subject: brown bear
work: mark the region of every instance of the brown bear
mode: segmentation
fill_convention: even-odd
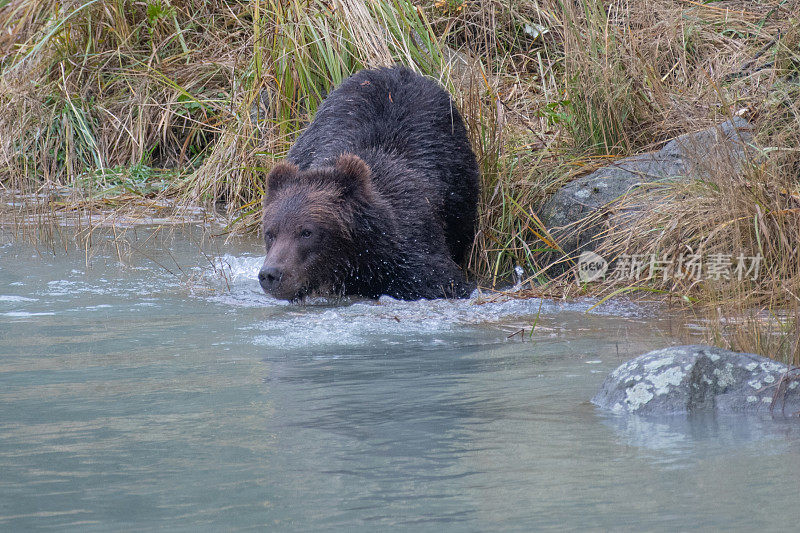
[[[313,121],[292,146],[285,162],[278,163],[268,175],[263,207],[263,229],[267,255],[258,279],[264,291],[279,299],[300,300],[309,295],[358,295],[374,298],[384,295],[406,300],[469,296],[471,289],[459,266],[467,257],[474,239],[479,193],[479,169],[461,117],[449,96],[438,84],[403,67],[363,70],[342,82],[322,103]]]

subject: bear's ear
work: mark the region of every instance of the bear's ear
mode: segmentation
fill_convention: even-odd
[[[298,167],[291,163],[283,161],[274,166],[267,178],[267,193],[265,196],[265,203],[267,198],[272,196],[286,184],[296,178],[298,171]]]
[[[343,154],[336,160],[335,167],[339,183],[345,196],[352,195],[359,193],[368,199],[373,195],[372,174],[370,169],[366,163],[359,157],[353,154]]]

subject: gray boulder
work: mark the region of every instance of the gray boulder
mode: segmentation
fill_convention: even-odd
[[[770,412],[795,417],[800,411],[800,372],[792,371],[786,365],[754,354],[740,353],[704,345],[689,345],[656,350],[635,358],[621,365],[607,377],[598,393],[592,400],[595,405],[614,412],[648,415],[675,414],[699,412]]]
[[[556,192],[542,207],[542,219],[566,254],[595,249],[605,228],[609,225],[608,217],[614,203],[645,186],[649,188],[666,181],[684,181],[690,179],[701,179],[713,168],[739,168],[753,150],[747,146],[753,139],[750,124],[739,116],[711,128],[684,135],[669,141],[660,151],[625,158],[568,183]],[[628,223],[637,217],[631,215],[631,207],[626,207],[627,212],[624,218]]]

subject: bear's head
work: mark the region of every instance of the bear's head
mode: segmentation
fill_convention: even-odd
[[[358,211],[373,200],[374,194],[370,169],[363,160],[351,153],[339,157],[332,166],[299,171],[296,165],[286,162],[278,163],[269,174],[263,208],[263,231],[266,247],[266,259],[259,273],[259,282],[264,291],[279,299],[298,300],[310,294],[331,293],[337,291],[342,279],[352,267],[353,254],[358,250]]]

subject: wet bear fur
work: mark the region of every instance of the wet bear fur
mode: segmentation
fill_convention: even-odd
[[[309,295],[360,295],[373,298],[385,295],[408,300],[468,296],[473,287],[465,281],[460,265],[466,260],[474,239],[479,191],[479,170],[461,117],[447,93],[436,83],[401,67],[361,71],[341,83],[322,103],[314,119],[291,148],[286,161],[276,165],[268,176],[263,208],[263,226],[267,255],[258,279],[266,292],[280,299],[297,300]]]

